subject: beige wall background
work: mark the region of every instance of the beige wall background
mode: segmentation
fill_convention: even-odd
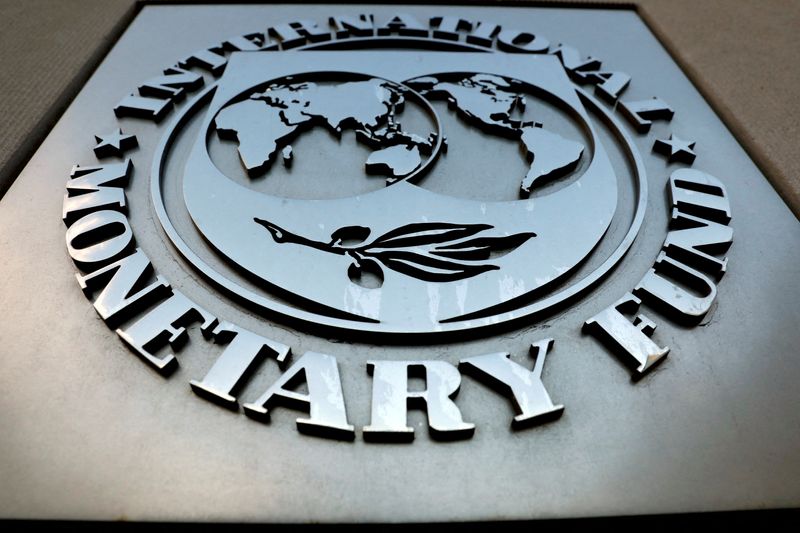
[[[800,61],[800,0],[637,0],[631,2],[746,149],[796,215],[800,216],[800,156],[797,149],[800,130]],[[0,0],[0,114],[3,118],[0,134],[0,196],[8,188],[87,78],[136,13],[137,0]],[[593,6],[598,2],[582,2]]]

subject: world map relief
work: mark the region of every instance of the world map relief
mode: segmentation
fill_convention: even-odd
[[[367,80],[330,83],[303,82],[273,85],[225,107],[215,116],[214,125],[220,137],[237,141],[240,161],[250,176],[264,173],[284,148],[286,153],[301,155],[291,149],[290,143],[304,132],[321,126],[339,137],[345,129],[354,130],[357,141],[374,150],[365,162],[366,173],[385,175],[389,183],[410,175],[423,164],[423,157],[431,154],[437,144],[437,132],[424,136],[404,130],[397,117],[403,113],[408,89],[382,79],[372,78]],[[461,119],[491,135],[506,137],[518,142],[530,168],[520,182],[520,195],[526,198],[537,185],[562,176],[576,167],[584,151],[584,144],[563,137],[542,127],[540,123],[513,118],[515,111],[520,115],[525,110],[526,97],[520,86],[502,77],[488,74],[468,74],[461,77],[445,76],[427,76],[407,81],[407,85],[429,100],[446,99]]]
[[[281,149],[303,132],[314,127],[324,127],[339,137],[345,129],[354,130],[357,140],[374,150],[366,163],[367,172],[384,173],[393,178],[407,176],[422,164],[422,155],[431,153],[436,141],[435,133],[425,137],[405,131],[397,121],[397,116],[404,109],[405,99],[402,87],[374,78],[369,80],[326,84],[307,82],[271,86],[264,91],[254,93],[247,99],[225,107],[215,118],[215,127],[221,137],[237,140],[240,159],[250,175],[264,172],[274,160]]]
[[[430,99],[446,99],[462,119],[481,128],[486,133],[518,139],[530,166],[526,176],[521,180],[520,193],[524,196],[529,195],[534,187],[550,179],[557,178],[575,168],[583,153],[584,147],[582,143],[563,138],[559,135],[542,128],[542,124],[511,118],[515,110],[523,112],[526,106],[526,96],[513,87],[513,83],[499,76],[487,74],[474,74],[451,80],[443,80],[436,76],[428,76],[412,80],[406,83]]]

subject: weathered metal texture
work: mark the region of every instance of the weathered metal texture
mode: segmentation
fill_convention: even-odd
[[[523,29],[570,45],[631,76],[624,100],[636,103],[658,95],[676,112],[669,123],[654,120],[647,135],[631,133],[648,175],[647,215],[623,262],[585,297],[528,325],[517,325],[496,335],[449,343],[381,344],[309,334],[220,295],[177,253],[152,212],[147,167],[164,126],[113,116],[121,97],[177,60],[224,39],[297,18],[292,6],[151,6],[142,10],[0,204],[0,254],[4,259],[0,298],[9,316],[0,325],[4,426],[0,439],[0,512],[9,517],[268,520],[273,521],[402,521],[498,519],[693,511],[794,506],[800,502],[797,393],[800,365],[795,358],[800,230],[794,217],[634,13],[616,10],[407,7],[420,21],[445,14]],[[116,321],[122,338],[131,341],[160,335],[157,316],[131,317],[96,302],[98,315],[79,289],[92,293],[98,277],[87,273],[77,285],[59,221],[66,179],[82,177],[95,164],[95,134],[115,131],[121,122],[124,133],[136,135],[140,147],[125,154],[135,160],[134,169],[121,164],[116,180],[127,181],[127,216],[143,255],[130,255],[143,269],[148,257],[160,278],[151,286],[154,294],[168,284],[182,296],[156,308],[162,316],[178,316],[169,332],[176,340],[190,340],[175,356],[141,343],[133,347],[144,360],[171,373],[167,379],[132,354],[104,321]],[[714,298],[710,293],[685,301],[671,300],[663,275],[675,256],[659,255],[662,248],[686,248],[685,233],[667,232],[668,224],[707,224],[716,242],[730,243],[727,225],[732,214],[737,243],[726,253],[730,264],[692,248],[692,260],[725,275]],[[628,342],[625,363],[650,374],[637,381],[591,336],[579,334],[583,324],[616,321],[610,306],[638,304],[629,291],[646,302],[662,301],[616,337],[617,345],[642,333],[652,337],[652,345]],[[409,363],[437,376],[420,387],[412,372],[406,396],[413,406],[436,397],[437,423],[412,410],[402,431],[399,412],[369,413],[377,373],[383,385],[402,378],[392,367]],[[278,400],[306,404],[306,394],[293,390],[291,376],[302,369],[337,379],[307,382],[308,395],[326,394],[328,403],[302,421]],[[693,171],[652,151],[655,141],[674,135],[696,141]],[[304,6],[303,17],[324,22],[329,15],[364,13],[364,6]],[[301,436],[294,427],[313,426],[317,416],[336,426],[342,441]],[[415,430],[412,444],[365,443],[370,424],[380,433]],[[77,218],[81,204],[64,216],[72,234],[80,235],[81,224],[115,224],[114,214]],[[257,421],[199,400],[191,391],[231,408],[242,402]],[[557,422],[530,426],[524,416],[561,414],[558,403],[568,407]],[[230,378],[257,364],[262,367],[240,391]],[[724,184],[724,198],[710,194],[704,206],[686,194],[719,189],[716,177]],[[635,191],[630,176],[622,215],[634,219]],[[242,347],[270,339],[252,360],[219,355],[252,352]],[[437,442],[437,426],[471,438],[454,442]],[[485,386],[489,377],[518,385],[498,394]],[[69,251],[77,264],[99,262],[74,244]],[[620,153],[609,155],[618,172],[633,174]],[[396,7],[369,8],[380,20],[391,20]],[[480,182],[463,184],[464,190],[479,197],[486,192]],[[280,379],[289,345],[298,358]],[[690,284],[710,278],[683,270]],[[521,378],[526,386],[502,376],[508,371]],[[535,367],[527,354],[535,343]],[[483,149],[501,150],[485,139]],[[338,418],[344,401],[348,419]],[[701,210],[682,213],[684,204]]]

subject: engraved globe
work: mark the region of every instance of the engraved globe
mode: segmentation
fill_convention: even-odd
[[[618,177],[590,116],[599,110],[576,91],[556,63],[541,61],[520,79],[489,71],[457,70],[439,73],[422,65],[405,68],[419,73],[399,80],[332,69],[257,78],[257,69],[240,70],[232,63],[211,95],[194,107],[206,106],[182,154],[180,188],[186,213],[199,237],[186,257],[214,282],[258,307],[340,328],[396,334],[440,333],[513,321],[549,307],[587,288],[625,252],[610,248],[581,270],[608,230],[617,209]]]

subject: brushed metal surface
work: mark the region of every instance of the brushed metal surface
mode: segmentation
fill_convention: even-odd
[[[726,129],[633,12],[574,9],[407,7],[421,18],[441,14],[462,14],[543,33],[554,42],[566,42],[632,75],[626,98],[664,97],[677,112],[670,124],[653,123],[652,134],[664,139],[671,133],[697,141],[695,167],[723,180],[731,197],[735,239],[715,307],[698,328],[685,328],[655,314],[659,344],[670,346],[670,356],[646,378],[633,384],[627,371],[593,338],[579,334],[582,323],[619,299],[651,268],[667,232],[667,178],[678,165],[651,154],[652,136],[636,137],[649,174],[649,207],[642,231],[622,263],[600,287],[568,309],[532,326],[496,337],[455,344],[416,346],[377,346],[311,336],[260,318],[217,294],[179,258],[156,223],[149,201],[146,165],[137,166],[129,187],[130,219],[138,240],[161,276],[214,314],[289,346],[295,353],[320,352],[337,357],[350,422],[359,430],[368,423],[372,386],[365,362],[433,359],[451,361],[506,350],[523,365],[531,342],[554,337],[543,378],[553,402],[567,406],[560,421],[520,431],[509,429],[514,413],[508,400],[465,376],[457,402],[466,421],[477,425],[473,439],[450,443],[435,442],[422,430],[411,445],[337,442],[300,435],[295,429],[295,411],[276,409],[268,426],[198,399],[188,381],[201,379],[221,350],[193,330],[177,371],[166,381],[129,352],[82,295],[64,245],[64,227],[59,218],[66,179],[73,164],[93,164],[94,136],[118,127],[111,108],[141,82],[179,58],[223,39],[291,19],[296,6],[147,6],[137,17],[0,203],[0,301],[7,314],[0,325],[3,430],[0,437],[0,512],[4,517],[312,521],[464,520],[649,513],[796,506],[800,500],[800,415],[797,410],[800,364],[797,360],[800,234],[797,221]],[[126,120],[123,131],[136,134],[141,145],[133,160],[145,162],[157,143],[159,126]],[[304,17],[322,21],[334,13],[358,14],[365,6],[304,6]],[[245,401],[255,400],[280,374],[270,365],[241,394]],[[409,424],[424,430],[424,415],[412,412]],[[384,18],[397,8],[376,6],[368,10]]]

